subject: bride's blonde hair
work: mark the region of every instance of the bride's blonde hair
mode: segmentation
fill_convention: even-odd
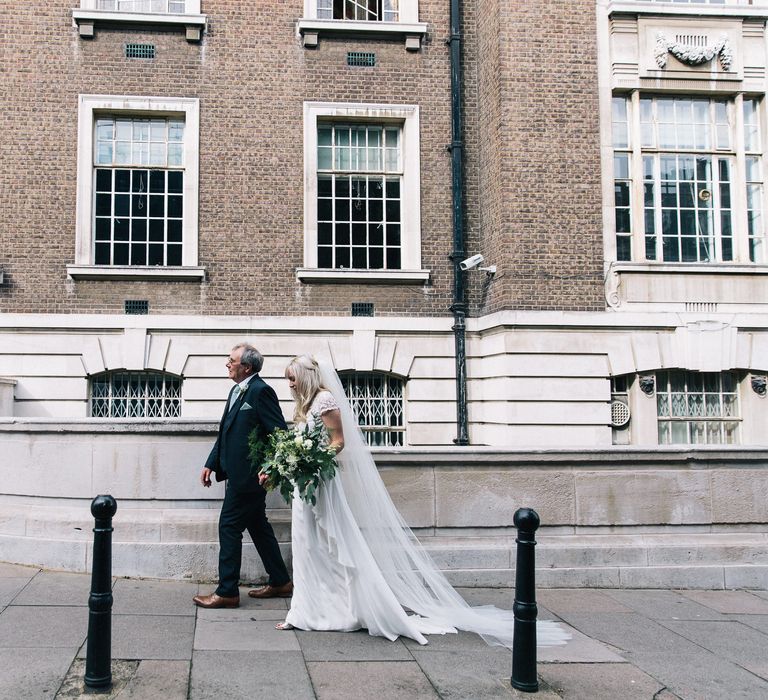
[[[293,358],[286,368],[286,376],[290,371],[295,379],[295,388],[290,389],[295,402],[295,407],[293,419],[295,423],[306,422],[307,414],[317,393],[323,390],[328,390],[321,384],[320,370],[317,362],[311,355],[301,355]]]

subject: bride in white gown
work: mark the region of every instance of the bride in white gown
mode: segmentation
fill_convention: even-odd
[[[328,432],[330,446],[337,451],[338,474],[318,488],[315,505],[305,502],[295,492],[292,504],[292,551],[294,591],[290,611],[279,629],[354,631],[365,627],[370,634],[394,640],[401,635],[426,645],[425,634],[455,633],[459,629],[479,633],[488,643],[512,647],[514,613],[491,606],[470,607],[451,586],[405,523],[387,493],[334,370],[318,363],[310,356],[295,357],[285,370],[296,404],[294,419],[296,426],[324,424]],[[538,646],[563,644],[569,637],[554,621],[537,623]]]

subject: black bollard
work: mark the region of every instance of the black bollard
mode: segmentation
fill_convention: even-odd
[[[527,692],[537,692],[539,688],[536,666],[537,660],[537,636],[536,632],[537,608],[535,593],[535,532],[540,524],[540,518],[534,510],[522,507],[514,513],[514,524],[518,530],[516,564],[516,577],[515,598],[513,606],[514,617],[513,662],[511,684],[513,688]]]
[[[92,688],[104,688],[112,685],[111,664],[111,611],[113,602],[111,572],[112,519],[117,509],[116,500],[110,495],[99,495],[92,501],[91,512],[95,519],[91,590],[89,598],[89,616],[85,676],[85,685]]]

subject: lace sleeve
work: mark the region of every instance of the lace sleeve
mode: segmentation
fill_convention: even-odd
[[[340,409],[333,395],[328,391],[320,391],[313,402],[312,412],[319,416],[321,416],[330,411]]]

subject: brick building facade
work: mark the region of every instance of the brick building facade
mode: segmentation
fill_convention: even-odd
[[[765,507],[747,497],[715,513],[706,503],[729,491],[766,486],[768,334],[763,144],[767,142],[765,3],[464,0],[461,5],[465,254],[483,254],[484,264],[467,271],[467,403],[470,449],[457,452],[452,233],[450,2],[446,0],[295,0],[280,2],[53,0],[40,7],[12,0],[3,4],[0,121],[4,167],[0,176],[0,397],[0,436],[9,446],[12,470],[30,472],[0,500],[25,523],[0,534],[21,547],[35,520],[25,513],[43,497],[85,498],[95,485],[123,492],[139,522],[148,501],[180,499],[191,514],[209,503],[188,486],[172,491],[186,472],[177,445],[190,437],[185,459],[198,462],[228,388],[222,360],[235,341],[251,340],[268,356],[263,374],[275,387],[287,416],[292,405],[282,369],[293,354],[311,352],[334,363],[366,415],[361,417],[401,507],[415,527],[493,534],[510,526],[513,508],[494,504],[499,490],[537,507],[554,528],[690,527],[765,523]],[[40,492],[47,473],[35,450],[84,469],[73,491],[55,478]],[[651,497],[632,488],[637,466],[653,471]],[[473,482],[487,504],[448,505]],[[156,491],[140,481],[142,459],[157,469]],[[685,471],[686,458],[701,466],[696,475]],[[466,454],[477,469],[462,477]],[[124,448],[137,462],[125,467]]]

